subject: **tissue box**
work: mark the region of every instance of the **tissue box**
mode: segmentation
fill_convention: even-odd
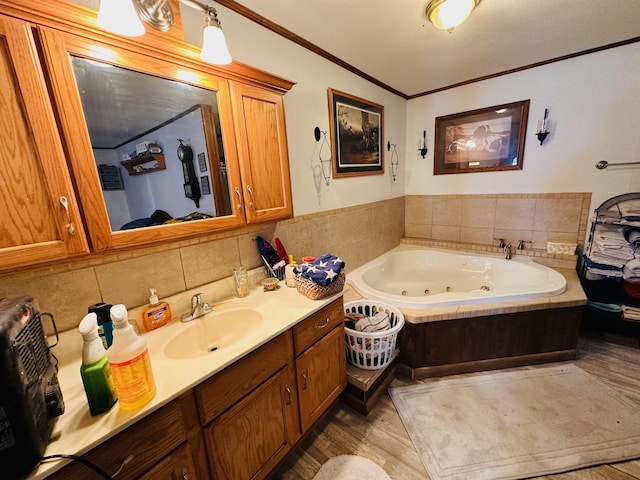
[[[577,247],[577,243],[563,242],[547,242],[547,253],[557,254],[574,255]]]

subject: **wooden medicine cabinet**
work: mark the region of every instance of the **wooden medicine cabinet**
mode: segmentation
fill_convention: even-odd
[[[235,228],[249,223],[291,217],[292,208],[283,96],[294,83],[241,64],[218,67],[200,62],[196,49],[169,35],[150,32],[136,40],[105,33],[95,23],[95,11],[63,0],[54,3],[37,0],[27,6],[19,0],[0,0],[0,12],[9,23],[19,21],[26,55],[33,60],[33,77],[42,79],[39,84],[32,81],[26,89],[13,85],[11,89],[39,97],[46,125],[42,121],[29,127],[34,133],[31,150],[24,150],[38,162],[47,156],[40,181],[60,183],[45,189],[49,198],[42,201],[52,232],[42,240],[62,245],[56,255],[43,258],[35,254],[23,255],[8,268],[89,252],[98,252],[174,240]],[[185,195],[183,168],[176,152],[181,138],[192,149],[196,177],[207,186],[198,207]],[[124,190],[102,190],[97,166],[114,165],[121,169]],[[0,244],[0,257],[7,248],[34,252],[41,239]],[[159,210],[171,221],[138,228],[138,221],[150,219]],[[45,135],[50,135],[53,153],[42,154],[39,149]],[[136,146],[147,143],[157,145],[156,152],[136,152]],[[11,172],[1,171],[3,185],[11,184]],[[58,208],[60,195],[67,198],[69,210]],[[12,48],[5,48],[5,61],[11,67]],[[68,224],[75,225],[75,239],[68,234]],[[180,221],[194,216],[200,220]],[[10,211],[15,205],[2,206]],[[57,173],[49,177],[52,167]]]

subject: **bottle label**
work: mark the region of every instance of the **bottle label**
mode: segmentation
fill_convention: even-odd
[[[143,353],[125,362],[117,363],[110,363],[112,376],[121,406],[128,404],[134,404],[143,400],[148,396],[149,401],[155,394],[156,389],[147,348]]]
[[[145,315],[145,322],[148,327],[153,328],[156,324],[166,322],[168,313],[167,312],[167,307],[166,305],[159,308],[148,311]]]

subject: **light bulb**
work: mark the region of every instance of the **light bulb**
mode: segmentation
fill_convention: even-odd
[[[231,63],[232,59],[226,43],[225,37],[223,31],[219,26],[211,25],[206,25],[203,32],[203,44],[201,54],[202,60],[208,63],[219,65],[225,65]]]
[[[442,1],[434,0],[427,6],[427,17],[437,28],[449,31],[463,23],[468,17],[478,2],[475,0],[446,0]]]
[[[99,14],[98,12],[97,23],[106,30],[120,35],[133,37],[145,34],[145,28],[137,14],[134,6],[132,0],[101,0]]]

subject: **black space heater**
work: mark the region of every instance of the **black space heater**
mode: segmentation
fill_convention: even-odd
[[[39,462],[49,441],[55,419],[64,412],[64,404],[57,378],[57,363],[49,351],[54,345],[49,346],[44,333],[41,317],[46,316],[50,318],[55,332],[56,342],[58,337],[53,316],[47,313],[40,313],[37,301],[29,296],[13,297],[0,300],[0,469],[2,478],[17,479],[25,477]]]

